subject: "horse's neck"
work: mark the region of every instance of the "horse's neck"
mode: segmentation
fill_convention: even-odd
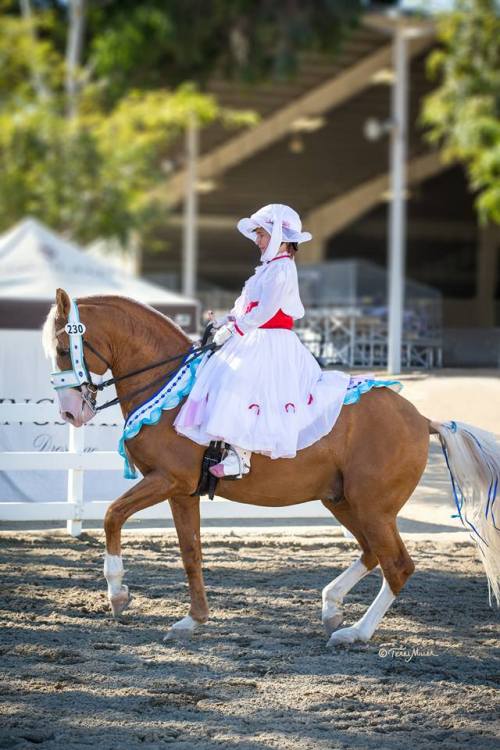
[[[171,322],[142,307],[124,310],[112,333],[113,347],[113,376],[119,378],[131,372],[184,353],[188,350],[190,343],[186,336]],[[123,380],[116,384],[116,390],[124,416],[146,400],[162,386],[157,382],[163,375],[166,381],[168,373],[177,367],[181,360],[176,360],[138,375]],[[129,395],[142,388],[146,389],[134,397]]]

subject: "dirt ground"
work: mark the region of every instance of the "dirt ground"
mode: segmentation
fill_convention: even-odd
[[[1,748],[71,750],[93,746],[103,750],[134,750],[138,748],[237,748],[241,750],[284,750],[454,748],[490,749],[496,745],[495,699],[499,678],[497,612],[488,606],[486,579],[469,541],[408,540],[408,546],[418,569],[370,642],[329,651],[320,621],[321,588],[356,558],[356,545],[344,539],[337,527],[329,531],[309,529],[300,534],[225,532],[205,536],[205,573],[213,620],[189,642],[162,642],[169,624],[187,612],[187,590],[173,532],[125,535],[126,580],[135,599],[117,623],[109,617],[102,574],[103,535],[95,531],[75,540],[63,533],[0,533],[1,695]],[[360,616],[376,594],[380,579],[376,572],[360,583],[347,599],[346,624]]]

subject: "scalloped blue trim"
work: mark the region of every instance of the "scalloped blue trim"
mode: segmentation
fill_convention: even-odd
[[[163,411],[175,408],[185,396],[189,395],[196,379],[196,373],[205,355],[201,355],[182,367],[171,380],[145,402],[136,408],[128,417],[125,424],[122,436],[119,441],[118,450],[124,461],[124,479],[136,479],[138,475],[136,470],[130,464],[125,448],[125,441],[135,437],[145,425],[153,425],[159,422]],[[149,411],[150,404],[166,387],[171,381],[171,386],[161,399],[157,400],[153,409]],[[149,413],[139,418],[136,416],[139,410]],[[178,388],[174,390],[174,385],[181,380]],[[184,377],[187,372],[187,379],[183,382]],[[131,419],[135,424],[130,424]]]
[[[402,389],[403,385],[400,381],[394,380],[376,380],[368,379],[350,388],[349,386],[343,403],[345,405],[350,405],[358,402],[363,394],[367,393],[374,388],[388,387],[398,392]]]

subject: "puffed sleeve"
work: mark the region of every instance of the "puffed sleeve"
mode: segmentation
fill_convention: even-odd
[[[245,314],[236,316],[236,328],[237,332],[243,335],[249,331],[262,325],[272,318],[285,304],[287,296],[287,289],[288,273],[286,268],[272,268],[262,279],[262,283],[257,306]]]
[[[246,304],[246,300],[245,287],[242,291],[237,299],[236,299],[232,308],[230,311],[229,315],[237,318],[243,315]]]

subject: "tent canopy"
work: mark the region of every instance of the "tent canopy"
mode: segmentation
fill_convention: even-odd
[[[55,292],[58,287],[64,288],[72,297],[112,294],[130,297],[151,305],[173,319],[189,332],[196,331],[198,312],[198,302],[123,272],[99,259],[89,256],[75,244],[64,239],[35,219],[27,218],[0,237],[0,328],[38,328],[55,298]]]

